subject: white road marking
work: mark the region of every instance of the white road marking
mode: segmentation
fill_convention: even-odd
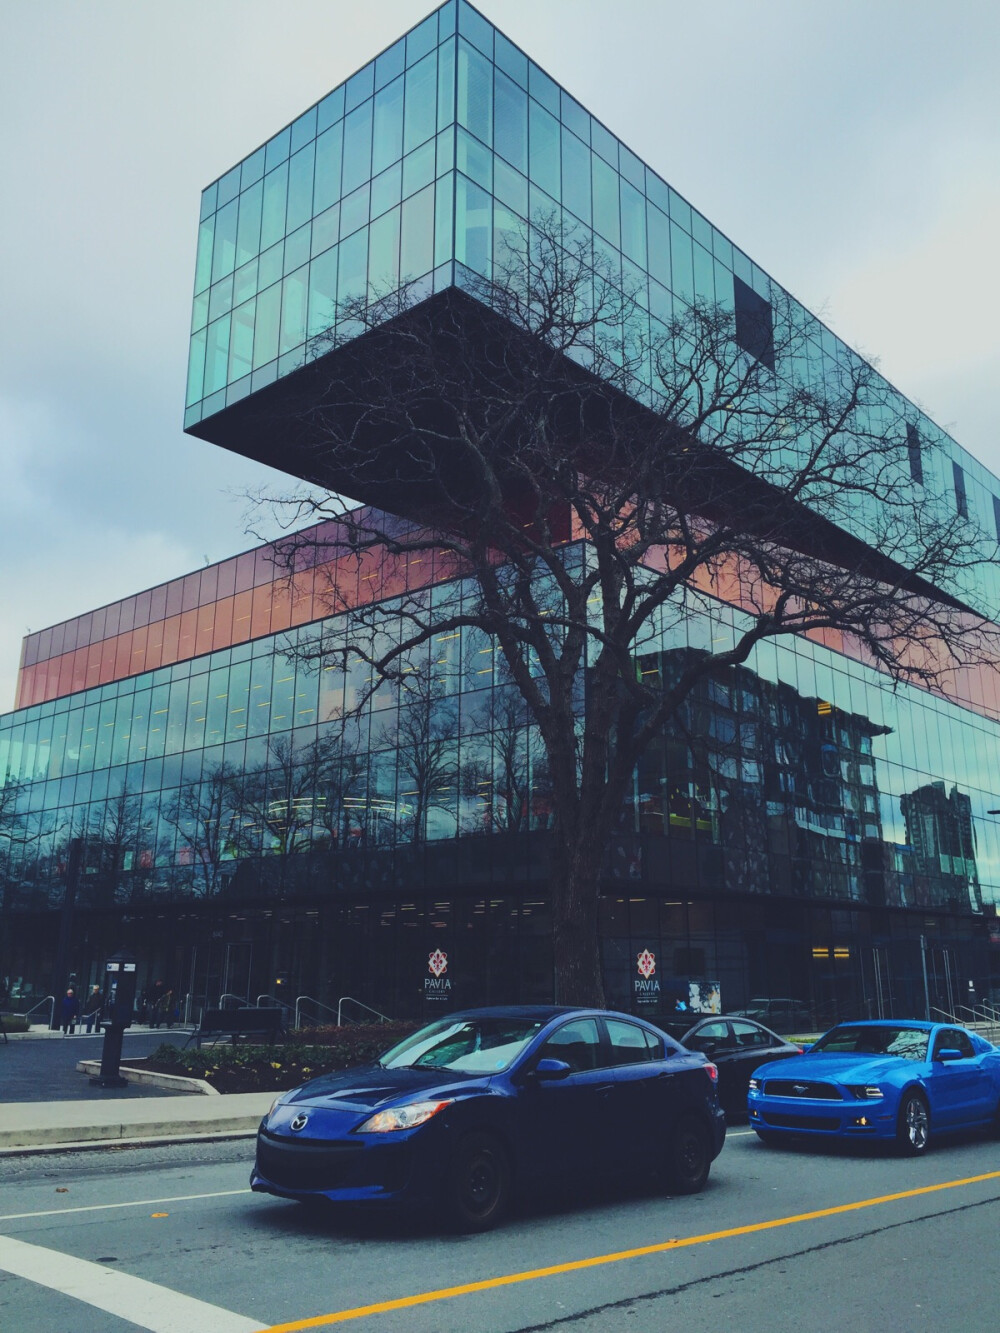
[[[164,1204],[251,1194],[248,1188],[241,1189],[135,1201],[108,1203],[11,1214],[0,1214],[0,1222],[12,1220],[21,1220],[39,1217],[49,1217],[109,1209],[159,1206]]]
[[[156,1284],[97,1264],[10,1237],[0,1237],[0,1269],[115,1315],[151,1333],[227,1333],[261,1333],[268,1325]]]

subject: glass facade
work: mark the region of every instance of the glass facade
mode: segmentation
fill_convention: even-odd
[[[305,998],[312,1018],[348,995],[396,1017],[440,1005],[552,998],[551,928],[546,890],[552,811],[543,749],[491,640],[468,629],[439,634],[411,664],[412,683],[383,684],[366,700],[371,674],[356,653],[360,605],[419,589],[443,606],[469,594],[444,560],[354,559],[324,563],[322,534],[289,576],[279,548],[262,547],[26,638],[15,711],[0,718],[0,979],[24,1007],[74,973],[82,984],[100,975],[105,955],[126,942],[140,957],[140,985],[161,976],[188,1005],[216,1004],[221,996]],[[662,1009],[692,988],[718,989],[727,1010],[788,998],[818,1026],[838,1016],[922,1013],[926,1002],[951,1011],[973,999],[1000,1004],[1000,793],[995,791],[1000,700],[991,672],[955,673],[948,698],[891,683],[839,637],[763,643],[745,666],[706,679],[676,724],[642,757],[602,874],[601,934],[608,999],[618,1007]],[[326,352],[343,301],[411,285],[417,298],[489,276],[538,218],[550,218],[638,297],[633,314],[652,339],[678,309],[700,299],[731,306],[744,350],[820,388],[855,356],[799,306],[803,340],[791,367],[760,337],[761,317],[780,293],[774,282],[464,0],[450,1],[203,193],[185,426],[207,435],[213,419]],[[887,385],[887,411],[902,422],[898,483],[997,529],[1000,483]],[[665,616],[635,664],[645,677],[669,681],[692,653],[730,642],[741,624],[739,607],[715,601],[710,614]],[[445,952],[449,987],[428,987],[428,956]],[[969,600],[995,606],[996,569],[987,569]]]

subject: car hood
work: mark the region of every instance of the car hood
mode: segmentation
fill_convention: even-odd
[[[314,1107],[357,1112],[364,1112],[409,1096],[431,1090],[443,1099],[458,1089],[468,1093],[471,1083],[482,1085],[485,1080],[460,1078],[445,1070],[401,1068],[385,1069],[377,1064],[332,1073],[319,1077],[284,1095],[281,1105]]]
[[[764,1064],[754,1071],[754,1078],[776,1077],[785,1080],[830,1081],[851,1084],[872,1083],[897,1073],[901,1064],[919,1064],[919,1062],[905,1061],[900,1056],[867,1056],[854,1053],[810,1053]]]

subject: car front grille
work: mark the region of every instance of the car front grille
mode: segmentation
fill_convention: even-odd
[[[835,1132],[840,1128],[840,1122],[836,1117],[816,1116],[802,1116],[772,1113],[768,1112],[763,1117],[764,1123],[769,1126],[794,1130],[809,1130]]]
[[[824,1082],[817,1082],[802,1080],[772,1079],[766,1081],[763,1090],[765,1095],[780,1097],[829,1101],[843,1101],[842,1091],[835,1085]]]
[[[273,1184],[287,1189],[320,1191],[339,1188],[345,1185],[357,1171],[364,1152],[363,1145],[333,1142],[309,1142],[301,1140],[282,1140],[263,1132],[258,1136],[257,1153],[257,1171]]]

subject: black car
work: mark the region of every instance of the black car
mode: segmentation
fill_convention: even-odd
[[[692,1025],[690,1017],[682,1021],[668,1021],[661,1024],[665,1031],[689,1050],[702,1053],[717,1066],[719,1072],[718,1085],[719,1101],[727,1114],[746,1114],[749,1076],[764,1061],[774,1061],[801,1054],[802,1048],[785,1040],[761,1024],[746,1018],[724,1015],[712,1015]]]
[[[690,1052],[652,1025],[629,1015],[582,1008],[511,1006],[451,1013],[408,1037],[373,1064],[323,1076],[277,1098],[259,1128],[251,1188],[291,1199],[440,1208],[463,1230],[484,1230],[496,1224],[515,1192],[627,1176],[660,1177],[673,1193],[700,1191],[725,1139],[725,1121],[716,1096],[717,1069],[703,1054]]]

